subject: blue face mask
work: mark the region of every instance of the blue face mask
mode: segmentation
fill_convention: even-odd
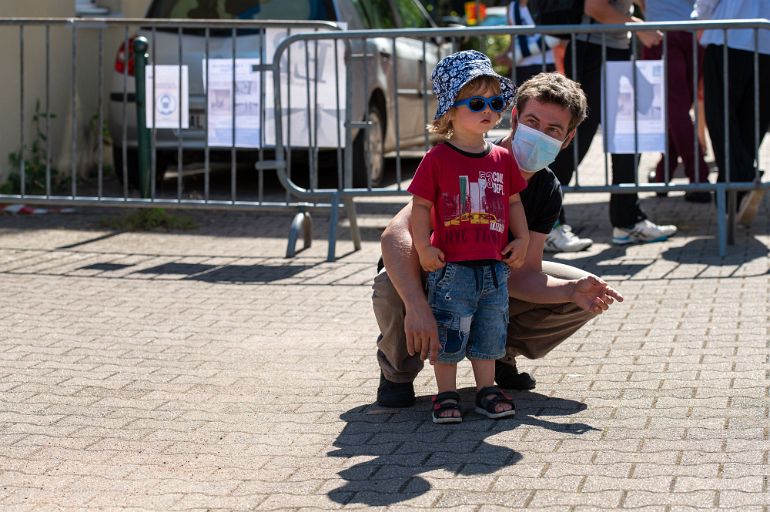
[[[526,172],[533,173],[541,170],[554,161],[560,150],[563,142],[549,136],[540,131],[522,124],[519,120],[517,128],[512,141],[512,151],[521,169]]]

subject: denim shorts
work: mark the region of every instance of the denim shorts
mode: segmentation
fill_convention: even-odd
[[[441,349],[437,361],[445,363],[457,363],[466,356],[470,359],[498,359],[504,356],[508,321],[508,297],[507,284],[509,269],[504,263],[498,262],[473,266],[450,262],[443,268],[430,273],[427,280],[428,299],[437,323]]]

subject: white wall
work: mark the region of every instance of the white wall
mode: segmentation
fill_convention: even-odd
[[[89,139],[91,118],[98,112],[98,51],[99,29],[81,29],[77,31],[77,76],[74,91],[72,85],[72,71],[73,58],[72,29],[67,26],[52,26],[50,33],[49,61],[50,65],[48,78],[50,86],[48,111],[57,117],[50,121],[49,136],[53,165],[69,174],[71,166],[72,124],[73,115],[77,115],[76,139],[79,156],[78,172],[83,173],[86,165],[93,162],[93,150],[89,155],[89,146],[95,143]],[[36,101],[40,100],[41,110],[45,110],[46,57],[45,30],[42,25],[28,26],[23,30],[24,105],[20,104],[21,92],[20,31],[18,25],[0,26],[0,69],[4,75],[0,87],[0,185],[6,180],[9,172],[8,155],[19,150],[21,143],[22,111],[23,115],[23,133],[25,146],[29,147],[35,138],[32,122]],[[75,16],[75,0],[35,0],[15,1],[1,0],[0,5],[0,18],[30,18],[35,17],[68,18]],[[109,80],[117,49],[123,40],[123,28],[113,28],[103,32],[103,97],[105,117],[109,100]],[[144,15],[151,0],[97,0],[96,4],[110,8],[112,16],[139,18]]]
[[[20,56],[20,31],[18,26],[0,26],[0,45],[4,50],[0,55],[0,68],[4,76],[0,83],[0,115],[3,119],[0,123],[0,182],[4,182],[8,172],[7,158],[10,153],[20,148],[20,140],[21,112],[24,111],[24,131],[25,143],[29,145],[32,134],[30,123],[36,100],[45,98],[45,46],[44,31],[39,27],[24,28],[24,105],[20,104],[21,67]],[[61,114],[65,113],[65,106],[70,95],[68,90],[61,83],[69,68],[68,46],[60,43],[50,48],[50,68],[51,76],[50,111],[60,113],[59,117],[54,124],[52,135],[52,148],[61,144],[61,138],[56,132],[61,129]],[[2,2],[0,9],[0,17],[71,17],[74,13],[74,2],[64,2],[60,0],[29,0],[24,2]],[[62,28],[52,32],[51,39],[63,37]]]

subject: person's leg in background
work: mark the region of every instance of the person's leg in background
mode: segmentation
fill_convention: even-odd
[[[669,62],[667,68],[669,88],[668,86],[669,127],[673,140],[675,151],[681,156],[685,170],[685,175],[693,182],[707,182],[708,172],[702,153],[696,156],[694,152],[695,130],[690,110],[697,95],[697,85],[693,84],[694,63],[697,56],[693,56],[692,43],[692,33],[678,31],[670,33],[669,37],[668,54]],[[698,175],[694,174],[697,161]]]
[[[727,85],[723,78],[723,66],[724,62],[723,55],[723,45],[707,45],[705,49],[703,67],[704,91],[704,100],[706,119],[713,152],[718,170],[718,182],[724,182],[726,178],[726,167],[724,138],[725,134],[724,122],[731,105],[729,98],[727,104],[724,103],[724,89]]]
[[[669,133],[669,157],[668,180],[672,179],[677,165],[677,157],[681,157],[686,175],[691,182],[704,183],[708,181],[708,170],[701,151],[696,158],[694,148],[694,124],[689,112],[698,90],[693,91],[693,83],[694,63],[699,54],[693,55],[693,34],[685,31],[673,31],[668,33],[666,62],[668,123]],[[661,59],[663,55],[663,43],[651,48],[644,48],[644,57],[648,59]],[[710,202],[710,194],[706,192],[688,192],[685,196],[686,200],[696,202]],[[661,158],[656,170],[656,181],[665,182],[665,158]],[[696,164],[698,168],[697,178],[695,172]],[[701,46],[695,46],[699,51]]]
[[[642,209],[637,192],[629,193],[611,193],[610,198],[609,210],[610,222],[612,226],[612,242],[617,245],[663,241],[678,231],[675,225],[658,225],[650,221]],[[637,180],[638,157],[633,154],[611,154],[612,168],[612,185],[633,184]],[[606,55],[608,61],[630,61],[630,50],[624,49],[607,48]]]
[[[768,127],[770,101],[766,92],[770,81],[770,72],[767,68],[770,63],[770,57],[759,53],[759,101],[755,106],[754,83],[754,53],[742,50],[728,49],[731,73],[734,65],[738,68],[736,74],[740,82],[734,85],[731,75],[730,84],[731,89],[730,94],[732,105],[731,129],[735,126],[735,137],[730,136],[731,148],[731,163],[735,166],[731,173],[733,181],[752,181],[755,177],[755,163],[756,149],[755,114],[758,109],[760,132],[757,140],[760,145]],[[733,150],[733,145],[737,145],[737,151]]]
[[[689,111],[697,98],[697,81],[694,85],[695,62],[698,61],[698,71],[702,68],[702,49],[698,44],[694,55],[693,50],[693,33],[678,30],[669,35],[669,64],[667,68],[669,84],[668,94],[669,116],[669,125],[674,151],[681,156],[685,174],[691,183],[708,183],[708,167],[705,162],[703,148],[699,146],[697,154],[694,147],[696,134],[695,126]],[[706,191],[687,191],[684,197],[685,201],[707,203],[711,201],[711,194]]]
[[[573,145],[568,146],[559,153],[555,161],[550,167],[559,180],[562,186],[568,186],[578,166],[582,161],[589,149],[601,120],[601,46],[581,41],[576,41],[575,49],[577,65],[575,70],[572,69],[572,58],[573,48],[571,43],[567,45],[565,56],[565,64],[566,76],[578,82],[586,95],[588,108],[588,117],[578,126],[576,136],[572,143],[577,147],[577,161],[575,161]],[[565,223],[563,210],[559,221]]]
[[[631,228],[638,222],[647,218],[641,209],[637,193],[622,194],[613,192],[610,196],[609,210],[610,222],[613,228]],[[634,154],[611,154],[612,170],[612,185],[631,183],[635,183],[638,160]],[[607,48],[607,61],[625,61],[630,60],[630,50]]]
[[[761,145],[770,124],[770,100],[764,92],[770,87],[770,56],[763,54],[758,55],[758,67],[759,71],[758,82],[760,94],[758,100],[755,105],[754,84],[755,79],[754,70],[754,53],[740,50],[731,50],[730,58],[742,63],[742,67],[748,70],[749,77],[743,85],[744,94],[740,96],[740,102],[736,109],[738,118],[741,122],[739,126],[740,139],[742,144],[734,164],[737,172],[733,173],[733,181],[753,181],[761,178],[761,172],[758,168],[759,163],[756,158],[757,152],[756,148]],[[739,223],[750,226],[757,212],[766,191],[765,189],[754,189],[744,193],[742,200],[738,202],[738,213],[736,219]],[[758,116],[759,134],[757,134],[754,126]]]
[[[631,229],[637,223],[647,218],[641,208],[637,193],[613,193],[610,195],[609,212],[611,225],[615,228]],[[637,163],[634,154],[611,154],[612,170],[612,185],[634,183],[636,174]]]
[[[567,44],[564,59],[566,76],[570,77],[579,82],[587,98],[589,116],[578,128],[576,136],[572,144],[560,152],[555,161],[550,167],[564,187],[569,184],[579,164],[585,156],[589,149],[599,125],[600,119],[599,111],[601,92],[601,82],[600,78],[601,64],[601,47],[576,40],[575,52],[577,65],[573,73],[572,58],[572,43]],[[547,238],[545,247],[548,252],[571,252],[583,250],[592,245],[593,241],[588,238],[582,238],[573,233],[571,227],[566,223],[565,211],[562,206],[558,221]],[[577,162],[574,157],[575,146],[577,149]],[[593,111],[598,114],[592,116]]]
[[[719,170],[718,182],[752,181],[753,177],[754,137],[753,53],[728,48],[728,79],[724,81],[724,58],[722,45],[708,45],[704,60],[704,81],[706,100],[706,112],[712,145]],[[725,135],[725,118],[729,129],[729,161],[726,160]],[[724,104],[724,87],[728,88],[727,105]]]

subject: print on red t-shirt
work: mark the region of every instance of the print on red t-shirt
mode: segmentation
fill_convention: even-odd
[[[446,261],[464,261],[489,259],[502,260],[501,251],[507,243],[509,202],[510,196],[524,189],[526,185],[510,152],[497,146],[490,146],[488,153],[473,154],[465,153],[444,142],[429,150],[419,165],[408,191],[433,203],[432,213],[433,231],[430,243],[444,251]]]

